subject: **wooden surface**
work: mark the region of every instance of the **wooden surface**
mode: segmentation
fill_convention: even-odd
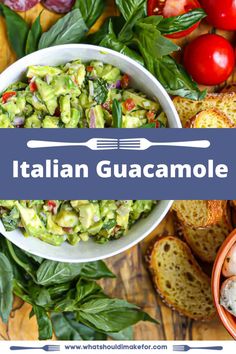
[[[130,250],[115,257],[110,258],[107,262],[117,276],[117,280],[107,280],[102,283],[107,293],[114,297],[121,297],[140,306],[151,315],[160,320],[160,325],[156,325],[147,323],[140,323],[135,327],[134,338],[138,340],[230,340],[231,338],[219,321],[217,317],[210,322],[206,323],[193,321],[183,317],[172,311],[164,305],[154,290],[143,258],[146,250],[151,241],[161,235],[174,235],[174,230],[173,221],[170,213],[162,223],[147,239],[137,246]],[[30,306],[15,298],[14,309],[7,325],[0,323],[0,340],[37,340],[37,326],[34,318],[29,320]],[[16,59],[7,41],[5,25],[2,17],[0,20],[0,41],[1,45],[0,58],[0,72],[8,66]],[[42,15],[42,23],[44,29],[48,28],[59,16],[45,10]],[[179,42],[182,46],[196,36],[209,31],[209,26],[203,23],[190,37],[184,39]],[[38,5],[26,13],[21,14],[30,23],[40,13],[42,9],[41,5]],[[106,16],[114,13],[113,1],[108,1],[107,11],[98,22],[95,27],[100,25]],[[229,38],[233,39],[233,35],[229,33],[220,33]]]

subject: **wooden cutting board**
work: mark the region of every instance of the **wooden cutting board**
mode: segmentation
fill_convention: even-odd
[[[147,323],[140,323],[135,327],[134,336],[135,340],[230,340],[231,338],[217,318],[207,323],[193,321],[179,315],[165,306],[155,292],[143,259],[144,254],[150,242],[155,238],[161,235],[174,235],[174,230],[173,221],[170,213],[158,228],[143,242],[130,250],[115,257],[110,258],[107,262],[117,276],[117,280],[108,280],[101,282],[107,293],[113,297],[117,297],[124,298],[133,303],[135,303],[141,307],[151,315],[160,320],[160,325],[156,325]],[[32,308],[18,299],[15,299],[14,309],[7,325],[0,322],[0,340],[37,340],[37,326],[34,318],[29,320],[29,314]],[[0,41],[1,45],[0,58],[0,71],[2,71],[13,62],[16,60],[7,40],[6,31],[4,20],[0,17]],[[41,19],[43,28],[46,29],[60,17],[44,9]],[[207,33],[210,29],[206,23],[202,23],[200,27],[190,36],[177,42],[183,47],[188,41],[202,33]],[[42,10],[42,6],[39,4],[29,11],[20,14],[30,23],[35,19]],[[108,0],[106,10],[102,17],[95,26],[94,31],[98,28],[107,16],[117,14],[112,0]],[[220,32],[228,38],[233,39],[233,33]],[[233,81],[234,77],[232,76],[229,81]],[[210,88],[211,91],[218,88]]]

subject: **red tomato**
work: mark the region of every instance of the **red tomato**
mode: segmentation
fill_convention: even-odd
[[[208,16],[207,19],[210,24],[217,28],[227,30],[236,30],[236,1],[234,0],[201,0],[201,4]]]
[[[166,18],[181,15],[190,11],[194,9],[199,8],[201,7],[198,1],[199,0],[148,0],[148,16],[158,15],[162,15]],[[166,37],[171,38],[179,38],[184,37],[191,33],[192,32],[198,27],[199,23],[196,23],[196,24],[189,28],[189,29],[176,33],[170,35],[166,35]]]
[[[31,81],[29,87],[31,92],[33,92],[37,91],[37,86],[35,82],[33,81],[32,83]]]
[[[124,74],[122,78],[121,79],[121,85],[122,89],[124,89],[128,87],[129,86],[130,78],[127,74]]]
[[[87,72],[92,72],[94,69],[94,67],[92,66],[87,66],[86,68]]]
[[[197,83],[207,85],[216,85],[221,83],[228,79],[233,71],[235,63],[234,51],[230,43],[226,39],[221,36],[213,34],[206,34],[198,37],[194,40],[185,48],[184,55],[184,65],[189,74],[190,74]]]
[[[130,111],[134,109],[136,105],[135,104],[134,100],[132,98],[128,98],[124,103],[124,106],[127,111]]]
[[[10,92],[5,92],[2,96],[2,102],[5,103],[9,100],[8,99],[16,95],[16,92],[12,91],[8,91]]]

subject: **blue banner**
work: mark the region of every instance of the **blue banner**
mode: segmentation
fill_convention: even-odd
[[[235,186],[236,176],[236,129],[231,129],[0,129],[0,199],[7,199],[97,199],[176,199],[236,199],[236,190]]]

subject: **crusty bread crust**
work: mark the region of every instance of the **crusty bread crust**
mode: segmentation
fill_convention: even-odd
[[[174,310],[178,311],[182,315],[189,317],[195,320],[200,320],[204,321],[211,320],[215,315],[215,310],[211,296],[211,290],[210,279],[202,270],[196,261],[191,252],[189,248],[184,242],[173,236],[168,236],[160,239],[156,242],[152,250],[148,257],[149,263],[149,268],[151,272],[154,284],[155,287],[165,303]],[[187,308],[187,304],[181,307],[176,305],[175,299],[162,287],[161,283],[161,268],[158,264],[157,258],[157,254],[162,244],[166,244],[169,243],[175,243],[175,246],[179,248],[184,257],[188,260],[189,268],[190,266],[193,272],[201,281],[202,290],[209,286],[209,296],[210,300],[206,298],[206,305],[207,313],[197,314],[190,311],[192,310]],[[193,297],[199,295],[201,292],[196,291],[196,288],[192,287],[194,288],[190,290]],[[183,286],[182,292],[184,292],[185,287],[190,285],[186,283]],[[181,265],[176,263],[172,266],[181,267]],[[177,261],[173,256],[173,262]],[[182,271],[188,271],[188,268]],[[196,298],[196,302],[199,300]]]
[[[197,228],[207,227],[218,222],[225,216],[226,210],[227,201],[218,200],[194,201],[188,201],[185,200],[181,201],[175,201],[171,209],[176,212],[177,217],[181,222],[182,224]],[[200,212],[204,214],[204,220],[196,215],[194,219],[189,217],[191,209],[198,208]]]
[[[173,103],[174,103],[181,120],[183,128],[185,126],[187,121],[193,117],[198,113],[205,110],[210,109],[216,109],[223,113],[231,120],[234,125],[236,125],[236,92],[227,92],[225,93],[212,93],[207,95],[204,99],[200,101],[196,101],[184,98],[178,96],[174,98]]]
[[[223,113],[216,109],[209,109],[200,112],[186,122],[185,128],[233,128],[235,127],[231,120]]]

